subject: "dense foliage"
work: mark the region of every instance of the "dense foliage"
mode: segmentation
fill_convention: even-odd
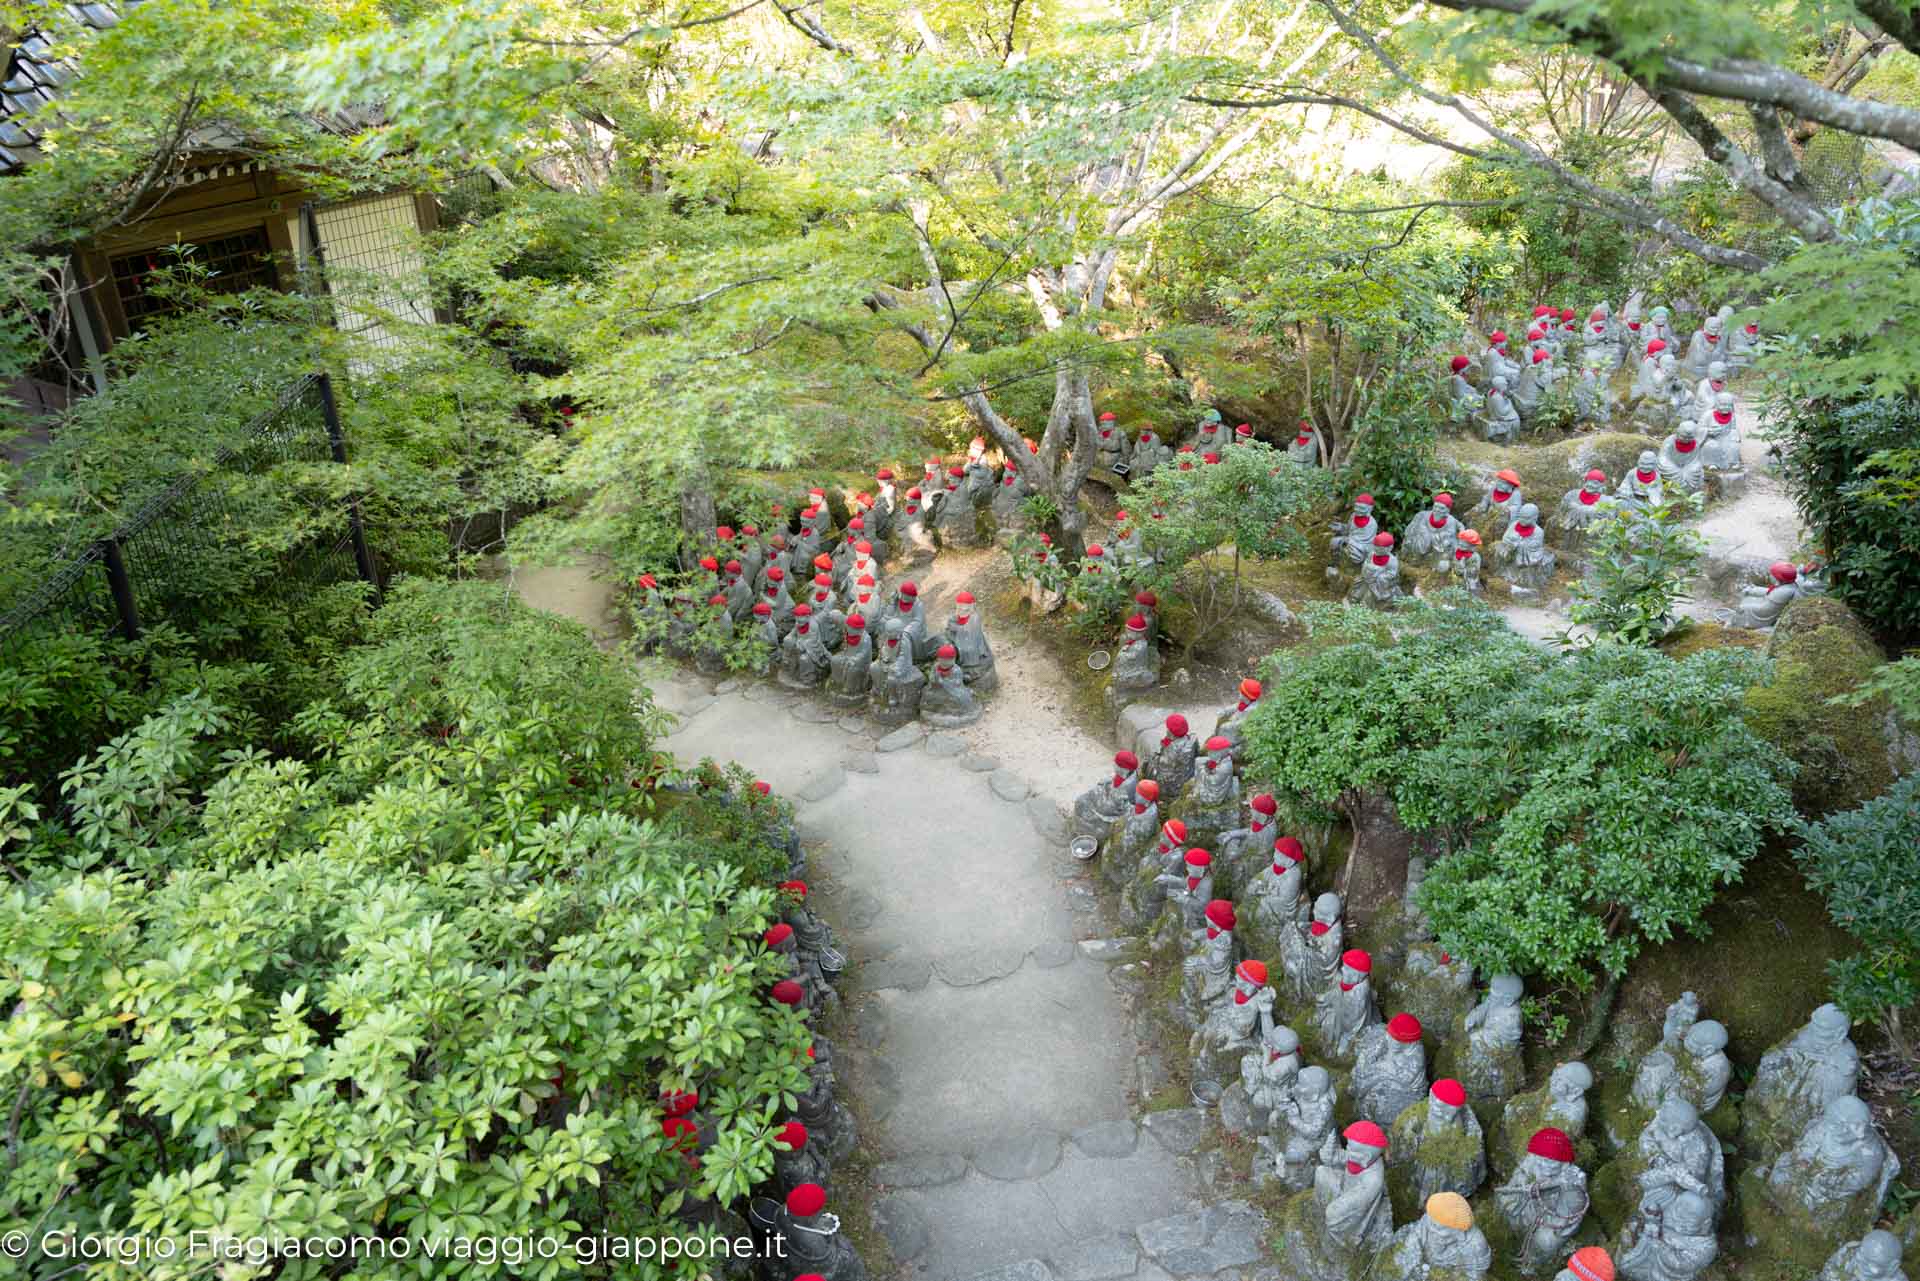
[[[736,1198],[771,1170],[770,1132],[804,1079],[805,1025],[765,995],[773,971],[757,940],[778,906],[770,881],[786,861],[741,802],[672,797],[675,813],[655,814],[654,760],[632,678],[576,626],[511,603],[495,587],[408,584],[372,622],[368,643],[337,664],[339,694],[300,718],[314,749],[296,758],[218,747],[234,733],[232,713],[204,694],[184,694],[67,773],[68,823],[39,822],[18,793],[0,794],[0,836],[18,880],[0,901],[0,1001],[17,1010],[0,1034],[0,1070],[17,1086],[0,1227],[104,1233],[409,1237],[416,1261],[395,1269],[373,1261],[326,1275],[454,1275],[463,1268],[417,1257],[435,1237],[600,1232],[652,1236],[692,1231],[673,1215],[686,1197]],[[716,1135],[697,1163],[662,1136],[661,1092],[693,1088]],[[102,1275],[187,1276],[206,1261],[131,1261]],[[520,1275],[555,1275],[563,1263],[534,1261]]]
[[[1819,822],[1798,824],[1802,843],[1795,852],[1809,883],[1825,896],[1832,919],[1860,943],[1858,952],[1831,962],[1836,1000],[1855,1017],[1877,1020],[1899,1052],[1911,1057],[1912,1045],[1901,1015],[1920,1000],[1920,951],[1913,945],[1920,936],[1920,774],[1898,780],[1890,791],[1857,809],[1834,814]]]
[[[1429,873],[1420,898],[1442,943],[1487,969],[1585,985],[1596,971],[1617,975],[1645,944],[1698,928],[1718,888],[1735,881],[1765,834],[1792,814],[1777,755],[1738,719],[1739,698],[1758,673],[1751,655],[1723,650],[1679,662],[1643,648],[1605,644],[1551,659],[1483,613],[1464,612],[1419,618],[1397,639],[1372,630],[1343,634],[1321,648],[1269,660],[1270,686],[1246,732],[1258,773],[1327,806],[1350,807],[1356,794],[1389,795],[1407,826],[1439,836],[1450,850]]]
[[[1697,514],[1704,504],[1698,494],[1645,509],[1618,504],[1595,520],[1587,532],[1587,573],[1573,589],[1569,616],[1574,623],[1590,627],[1603,639],[1638,644],[1652,644],[1690,625],[1678,611],[1705,553],[1704,539],[1681,522],[1685,515]]]

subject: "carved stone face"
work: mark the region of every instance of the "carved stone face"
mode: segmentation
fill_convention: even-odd
[[[1508,390],[1508,379],[1503,375],[1496,375],[1492,380],[1492,390],[1500,393],[1504,395]]]
[[[1855,1258],[1855,1275],[1863,1281],[1888,1281],[1899,1273],[1901,1262],[1901,1243],[1894,1234],[1885,1230],[1874,1230],[1861,1240]]]
[[[1718,337],[1723,329],[1723,320],[1718,316],[1713,316],[1706,319],[1703,325],[1704,332],[1711,337]]]
[[[1638,469],[1644,472],[1651,470],[1656,466],[1657,458],[1653,451],[1648,450],[1641,453],[1637,462]]]
[[[1316,900],[1313,907],[1313,920],[1330,925],[1338,920],[1341,910],[1341,903],[1337,895],[1331,892],[1327,892],[1320,895]]]
[[[1691,442],[1697,438],[1698,431],[1697,427],[1692,420],[1680,420],[1675,429],[1675,437],[1682,442]]]
[[[1714,402],[1715,410],[1719,412],[1732,412],[1735,402],[1732,393],[1722,392],[1716,395]]]
[[[1828,1106],[1822,1118],[1821,1125],[1833,1136],[1851,1142],[1861,1142],[1866,1139],[1871,1127],[1871,1117],[1867,1105],[1855,1096],[1848,1095],[1838,1099]]]
[[[1704,1198],[1693,1192],[1683,1192],[1670,1203],[1665,1213],[1666,1227],[1670,1234],[1695,1237],[1711,1235],[1713,1230],[1713,1216],[1711,1204]]]
[[[1581,1097],[1594,1081],[1591,1072],[1583,1063],[1574,1062],[1562,1065],[1555,1069],[1550,1080],[1550,1092],[1555,1099],[1566,1101]]]
[[[1709,379],[1717,383],[1725,381],[1727,373],[1725,362],[1715,360],[1709,363],[1708,374]]]
[[[1661,1105],[1654,1118],[1653,1125],[1656,1133],[1669,1140],[1676,1139],[1691,1131],[1698,1122],[1697,1110],[1687,1101],[1676,1096],[1669,1096]]]
[[[1698,1058],[1704,1058],[1723,1050],[1728,1040],[1727,1032],[1723,1025],[1713,1020],[1706,1020],[1695,1024],[1686,1034],[1683,1043],[1688,1052]]]
[[[1532,503],[1523,503],[1517,513],[1517,524],[1532,526],[1537,522],[1539,515],[1538,506]]]

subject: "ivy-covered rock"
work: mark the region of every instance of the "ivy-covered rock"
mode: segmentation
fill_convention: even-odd
[[[1887,789],[1896,773],[1886,729],[1894,714],[1884,699],[1874,699],[1862,707],[1834,706],[1830,700],[1855,689],[1885,662],[1885,655],[1848,608],[1832,596],[1812,596],[1791,601],[1775,627],[1766,649],[1774,661],[1773,678],[1746,691],[1742,715],[1755,732],[1800,767],[1793,781],[1794,801],[1802,812],[1817,815],[1852,808]]]

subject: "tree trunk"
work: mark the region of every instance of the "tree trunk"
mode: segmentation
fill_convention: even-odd
[[[717,522],[716,506],[708,475],[703,468],[696,474],[691,474],[683,479],[679,497],[681,526],[683,538],[680,558],[683,569],[691,570],[697,565],[703,549],[711,542]]]

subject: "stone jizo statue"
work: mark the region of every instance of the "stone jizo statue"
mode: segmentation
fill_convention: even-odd
[[[887,620],[884,641],[869,670],[871,688],[870,715],[881,724],[900,725],[917,717],[926,684],[926,676],[914,662],[904,620],[897,616]]]
[[[1570,545],[1577,546],[1584,544],[1590,525],[1612,508],[1608,499],[1605,473],[1597,468],[1588,470],[1579,486],[1566,492],[1557,508],[1556,517],[1561,538]]]
[[[1725,1027],[1714,1020],[1700,1020],[1688,1028],[1679,1047],[1658,1046],[1641,1060],[1630,1095],[1638,1106],[1655,1110],[1669,1095],[1684,1098],[1703,1114],[1712,1112],[1721,1102],[1731,1079],[1732,1065],[1724,1051],[1728,1039]]]
[[[1112,686],[1115,690],[1134,692],[1151,688],[1159,683],[1160,659],[1158,649],[1147,630],[1146,619],[1135,613],[1127,620],[1113,669]]]
[[[1622,1235],[1617,1264],[1619,1276],[1628,1281],[1695,1281],[1718,1257],[1718,1244],[1714,1226],[1714,1208],[1704,1196],[1688,1191],[1677,1195],[1660,1216],[1635,1216]]]
[[[1233,905],[1225,900],[1213,900],[1204,908],[1205,927],[1196,949],[1183,960],[1183,1002],[1189,1015],[1198,1021],[1198,1016],[1226,993],[1230,984],[1235,952],[1234,928],[1237,923]]]
[[[1705,319],[1690,341],[1686,355],[1685,366],[1690,376],[1697,379],[1706,376],[1709,366],[1716,361],[1724,351],[1724,321],[1718,314]]]
[[[1553,574],[1556,563],[1555,554],[1546,546],[1544,530],[1540,527],[1538,507],[1528,502],[1522,506],[1507,529],[1496,552],[1496,557],[1512,587],[1518,591],[1536,594],[1545,589]]]
[[[1293,1000],[1299,1002],[1315,1000],[1331,983],[1344,947],[1344,929],[1341,898],[1331,891],[1318,895],[1312,906],[1310,919],[1302,929],[1282,933],[1283,965],[1290,983]]]
[[[1372,539],[1372,551],[1348,595],[1348,601],[1383,609],[1395,606],[1405,595],[1401,582],[1399,561],[1393,550],[1394,536],[1383,531]]]
[[[1574,1143],[1564,1131],[1548,1127],[1534,1132],[1513,1175],[1495,1193],[1497,1207],[1521,1246],[1520,1271],[1529,1275],[1541,1273],[1561,1256],[1580,1228],[1590,1204],[1586,1175],[1575,1162]]]
[[[1240,1064],[1242,1086],[1246,1090],[1255,1129],[1263,1133],[1275,1132],[1280,1115],[1293,1098],[1303,1066],[1298,1035],[1291,1027],[1269,1020],[1262,1032],[1260,1044],[1243,1055]]]
[[[1485,1179],[1487,1168],[1482,1128],[1468,1104],[1465,1087],[1457,1079],[1441,1078],[1433,1083],[1425,1099],[1403,1110],[1392,1126],[1394,1162],[1409,1166],[1409,1184],[1418,1202],[1442,1190],[1470,1197]]]
[[[1520,979],[1512,975],[1496,975],[1491,979],[1486,997],[1467,1014],[1463,1026],[1468,1041],[1461,1057],[1462,1080],[1475,1098],[1503,1099],[1514,1093],[1525,1071],[1519,1055],[1523,1021],[1519,1004],[1524,990]]]
[[[1448,389],[1451,419],[1458,424],[1464,424],[1473,418],[1481,408],[1482,397],[1465,376],[1472,363],[1469,357],[1462,355],[1451,357]]]
[[[1180,796],[1193,776],[1199,745],[1192,733],[1187,718],[1178,712],[1165,717],[1162,733],[1146,766],[1147,775],[1159,783],[1165,796],[1170,800]]]
[[[1385,1023],[1366,1027],[1359,1040],[1350,1084],[1357,1115],[1388,1125],[1405,1109],[1425,1097],[1428,1091],[1427,1065],[1420,1021],[1409,1013],[1399,1013]]]
[[[1902,1265],[1902,1247],[1898,1237],[1886,1230],[1873,1230],[1857,1241],[1844,1244],[1829,1258],[1816,1281],[1909,1281]]]
[[[1315,1173],[1315,1198],[1324,1210],[1329,1239],[1350,1249],[1379,1250],[1387,1245],[1392,1235],[1391,1209],[1387,1199],[1385,1181],[1386,1135],[1376,1123],[1358,1120],[1343,1131],[1346,1158],[1341,1164],[1320,1166]]]
[[[1161,796],[1159,785],[1151,779],[1141,779],[1134,785],[1132,809],[1124,816],[1120,833],[1119,854],[1125,860],[1137,860],[1149,850],[1161,827],[1158,802]]]
[[[829,675],[831,658],[823,638],[814,628],[811,607],[804,602],[794,607],[795,626],[783,643],[783,663],[779,681],[790,688],[809,689],[818,687]]]
[[[1468,516],[1481,531],[1502,532],[1525,501],[1522,495],[1519,475],[1510,469],[1502,469],[1494,474],[1487,492]]]
[[[1394,1233],[1385,1275],[1398,1281],[1425,1281],[1442,1276],[1450,1281],[1482,1281],[1491,1266],[1494,1253],[1484,1234],[1475,1224],[1473,1213],[1466,1199],[1446,1191],[1428,1198],[1421,1218]]]
[[[1358,570],[1372,553],[1374,536],[1381,532],[1373,515],[1373,497],[1364,493],[1355,498],[1351,515],[1346,522],[1331,525],[1333,536],[1330,546],[1331,559],[1326,576],[1330,579],[1337,578],[1342,568]]]
[[[1480,417],[1484,438],[1491,443],[1511,444],[1517,436],[1521,423],[1518,411],[1509,394],[1510,381],[1507,375],[1496,375],[1491,380]]]
[[[1694,388],[1692,399],[1694,404],[1713,405],[1721,392],[1728,392],[1728,369],[1725,361],[1715,360],[1709,364],[1707,371]]]
[[[858,613],[847,616],[845,638],[839,650],[830,660],[829,696],[836,705],[847,707],[865,706],[871,693],[870,671],[873,655],[872,639],[867,632],[865,619]]]
[[[1706,437],[1701,447],[1702,464],[1709,470],[1725,472],[1738,471],[1744,467],[1741,450],[1742,438],[1736,419],[1734,396],[1729,392],[1720,392],[1706,403],[1711,407],[1705,422]]]
[[[801,1184],[789,1193],[780,1220],[780,1228],[785,1240],[787,1253],[785,1266],[796,1275],[817,1275],[824,1281],[866,1281],[867,1271],[850,1241],[840,1231],[840,1221],[836,1216],[824,1212],[826,1191],[819,1184]]]
[[[1255,1182],[1264,1182],[1267,1177],[1277,1177],[1284,1186],[1297,1191],[1313,1185],[1316,1167],[1323,1155],[1332,1160],[1338,1147],[1333,1142],[1334,1114],[1337,1102],[1334,1081],[1325,1068],[1316,1065],[1300,1068],[1292,1090],[1273,1111],[1269,1124],[1272,1138],[1262,1137],[1255,1161]]]
[[[1349,949],[1341,955],[1339,970],[1334,982],[1322,991],[1316,1004],[1316,1022],[1327,1054],[1345,1059],[1355,1054],[1363,1031],[1381,1020],[1374,1003],[1371,986],[1372,959],[1368,953],[1360,949]]]
[[[1517,376],[1518,367],[1512,358],[1505,332],[1497,330],[1490,336],[1489,343],[1482,355],[1482,367],[1490,382],[1497,378],[1504,378],[1510,381]]]
[[[1076,837],[1085,836],[1102,843],[1112,825],[1121,821],[1132,806],[1131,785],[1136,780],[1139,763],[1134,753],[1124,750],[1115,755],[1113,772],[1079,795],[1073,805],[1073,833]]]
[[[1759,328],[1756,322],[1730,329],[1727,344],[1727,361],[1732,372],[1739,372],[1751,366],[1754,358],[1759,340]]]
[[[1305,866],[1305,853],[1303,844],[1294,837],[1280,837],[1272,845],[1271,861],[1265,865],[1244,894],[1254,904],[1255,919],[1282,939],[1295,932]]]
[[[1115,413],[1105,412],[1100,415],[1096,425],[1096,441],[1097,465],[1110,470],[1115,467],[1127,464],[1131,456],[1131,442],[1125,432],[1120,428]]]
[[[1451,512],[1455,501],[1452,494],[1443,492],[1435,495],[1429,510],[1414,517],[1408,526],[1400,545],[1400,555],[1418,562],[1440,561],[1452,551],[1461,525]]]
[[[1230,996],[1211,1007],[1199,1029],[1190,1038],[1189,1049],[1197,1079],[1221,1081],[1246,1053],[1256,1050],[1265,1028],[1273,1025],[1274,991],[1267,983],[1267,967],[1259,960],[1247,959],[1236,965]]]
[[[1658,457],[1651,449],[1641,452],[1635,468],[1625,474],[1615,492],[1616,500],[1625,505],[1644,511],[1660,505],[1664,500],[1664,486],[1658,464]]]
[[[1637,1154],[1641,1167],[1637,1182],[1641,1191],[1638,1217],[1658,1219],[1678,1196],[1697,1194],[1704,1198],[1715,1215],[1726,1200],[1724,1157],[1719,1140],[1707,1127],[1692,1104],[1677,1096],[1669,1096],[1660,1106],[1638,1140]]]
[[[976,600],[971,592],[961,591],[955,596],[955,612],[945,628],[945,641],[956,650],[956,659],[964,674],[968,685],[978,695],[991,694],[997,687],[997,671],[993,653],[986,637]]]
[[[1226,878],[1248,898],[1259,899],[1278,891],[1266,869],[1269,862],[1278,870],[1282,860],[1273,843],[1277,800],[1271,793],[1259,793],[1247,799],[1247,813],[1244,825],[1223,833],[1216,842],[1221,851],[1220,862]],[[1261,905],[1255,914],[1273,928],[1291,924],[1293,903],[1284,904],[1284,917],[1270,914],[1277,909]]]
[[[1667,1007],[1664,1017],[1660,1043],[1661,1047],[1674,1048],[1680,1046],[1688,1032],[1699,1019],[1700,1003],[1695,992],[1688,990]]]
[[[1299,466],[1316,467],[1320,464],[1320,445],[1317,431],[1307,419],[1301,419],[1295,434],[1287,443],[1286,452],[1289,461]],[[1478,401],[1477,393],[1467,384],[1467,390],[1475,405]],[[1465,385],[1465,379],[1455,377],[1455,383]],[[1456,386],[1453,392],[1457,406],[1458,391]]]
[[[1454,582],[1469,593],[1476,596],[1483,594],[1484,589],[1481,581],[1482,559],[1479,550],[1482,540],[1478,530],[1464,529],[1458,533],[1452,558],[1448,565],[1449,573]]]
[[[1699,492],[1705,485],[1705,470],[1700,452],[1697,425],[1692,419],[1681,419],[1662,445],[1657,464],[1661,480],[1667,487],[1683,493]]]
[[[1871,1225],[1891,1181],[1897,1177],[1902,1164],[1873,1127],[1868,1105],[1850,1094],[1831,1102],[1790,1151],[1776,1160],[1765,1175],[1769,1200],[1781,1211],[1799,1210],[1815,1230],[1839,1228],[1849,1234]]]
[[[920,717],[930,724],[944,728],[957,728],[979,721],[982,711],[958,664],[956,647],[944,643],[937,649],[920,705]]]
[[[1766,1153],[1779,1152],[1794,1143],[1809,1124],[1837,1099],[1856,1093],[1859,1076],[1859,1054],[1849,1038],[1850,1020],[1837,1006],[1828,1003],[1816,1009],[1810,1019],[1792,1038],[1769,1049],[1763,1056],[1742,1104],[1743,1136],[1748,1146]]]

